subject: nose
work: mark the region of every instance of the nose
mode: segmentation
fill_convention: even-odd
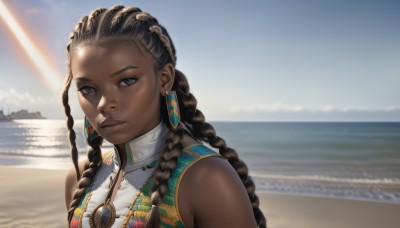
[[[99,101],[97,110],[104,113],[109,113],[118,109],[118,101],[114,93],[113,93],[109,91],[104,91]]]

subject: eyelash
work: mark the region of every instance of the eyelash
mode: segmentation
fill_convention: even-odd
[[[129,77],[122,79],[119,83],[119,85],[126,87],[134,84],[137,80],[137,78],[133,77]],[[126,84],[128,85],[121,85],[122,81],[123,82]],[[128,80],[132,83],[126,83],[126,82]]]
[[[126,87],[133,85],[137,80],[137,78],[133,77],[128,77],[121,80],[120,79],[119,86]],[[88,93],[96,92],[96,89],[94,87],[88,86],[84,86],[80,88],[79,87],[78,91],[85,95],[90,94]],[[122,85],[123,82],[126,85]],[[92,91],[86,91],[89,90],[92,89]]]
[[[82,93],[84,95],[86,95],[90,93],[90,92],[85,91],[88,89],[90,89],[97,90],[95,88],[88,86],[84,86],[78,89],[78,91]]]

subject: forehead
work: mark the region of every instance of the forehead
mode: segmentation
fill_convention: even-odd
[[[71,69],[74,76],[78,74],[85,74],[89,71],[95,71],[100,69],[103,71],[112,71],[128,65],[132,65],[140,67],[153,67],[154,65],[153,57],[136,43],[133,39],[114,38],[95,42],[88,42],[80,45],[71,52]]]

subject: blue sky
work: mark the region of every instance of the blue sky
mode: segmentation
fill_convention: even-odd
[[[60,75],[66,75],[65,47],[70,32],[81,17],[98,7],[109,7],[116,4],[135,5],[157,17],[170,33],[176,47],[178,60],[177,68],[184,72],[188,78],[192,92],[197,98],[199,107],[209,120],[306,121],[400,121],[400,1],[311,0],[303,1],[290,0],[240,1],[158,1],[154,0],[130,1],[102,1],[0,0],[7,5],[17,18]],[[26,58],[22,48],[11,34],[4,21],[0,20],[0,97],[0,105],[6,113],[23,107],[33,111],[39,110],[48,118],[63,118],[63,111],[58,93],[53,91],[40,80],[40,74]],[[71,102],[74,116],[80,119],[83,115],[77,103],[75,88],[70,88]],[[61,90],[61,85],[55,86],[55,91]]]

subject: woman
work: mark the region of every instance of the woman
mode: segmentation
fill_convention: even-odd
[[[115,6],[109,9],[97,9],[88,16],[83,17],[71,34],[69,43],[67,47],[69,72],[62,97],[66,115],[73,162],[75,167],[67,175],[65,193],[69,227],[247,227],[266,227],[266,220],[259,208],[258,198],[255,194],[255,186],[248,174],[247,166],[238,158],[237,153],[226,145],[223,139],[217,136],[212,126],[206,122],[203,114],[196,107],[196,98],[190,93],[188,83],[185,76],[175,68],[176,59],[174,46],[165,28],[158,23],[157,19],[135,7]],[[77,152],[73,122],[68,101],[68,91],[72,80],[77,84],[79,103],[85,115],[85,134],[88,145],[88,158],[78,164]],[[100,148],[104,138],[114,145],[114,150],[102,154]],[[215,152],[201,143],[206,142],[220,151]]]

